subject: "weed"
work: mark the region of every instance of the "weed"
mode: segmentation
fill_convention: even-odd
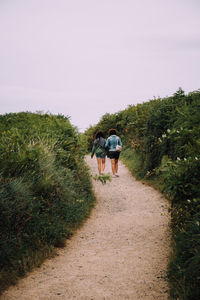
[[[110,174],[103,174],[99,175],[95,175],[93,178],[95,179],[93,180],[99,181],[104,185],[105,184],[109,181],[111,181],[111,177]]]

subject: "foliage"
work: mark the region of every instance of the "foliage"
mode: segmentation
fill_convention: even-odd
[[[88,140],[89,149],[95,132],[100,129],[106,133],[112,127],[117,129],[124,145],[121,155],[122,159],[137,178],[143,178],[150,182],[158,183],[164,194],[171,200],[172,206],[172,221],[171,223],[173,235],[173,246],[169,270],[169,280],[171,288],[171,296],[173,299],[186,300],[195,300],[200,299],[200,225],[200,201],[200,155],[200,90],[194,91],[186,95],[180,87],[179,90],[170,97],[154,99],[142,104],[131,106],[115,114],[105,114],[97,125],[88,129],[85,133]]]
[[[132,173],[135,174],[136,178],[139,179],[143,178],[144,176],[144,174],[142,170],[143,160],[142,162],[142,157],[139,152],[140,151],[133,150],[132,148],[126,147],[123,151],[121,155],[121,158],[122,160],[127,166]]]
[[[111,181],[111,177],[110,174],[102,174],[100,175],[95,175],[93,178],[95,179],[93,180],[100,181],[103,185],[106,184],[107,181]]]
[[[1,230],[0,243],[0,285],[2,289],[11,283],[15,282],[18,277],[23,275],[35,265],[39,265],[52,251],[54,247],[63,245],[65,241],[89,214],[94,201],[88,171],[84,163],[85,150],[81,147],[79,134],[66,117],[60,115],[56,116],[27,113],[0,115],[0,226]]]
[[[179,157],[176,161],[167,162],[163,170],[163,177],[166,182],[164,192],[171,198],[172,204],[172,212],[173,246],[174,252],[170,263],[169,272],[170,282],[172,287],[171,294],[175,299],[199,299],[200,293],[200,271],[199,267],[200,257],[200,200],[199,196],[200,194],[200,187],[199,183],[200,179],[200,156],[191,158],[181,160]],[[176,286],[174,283],[175,280]]]

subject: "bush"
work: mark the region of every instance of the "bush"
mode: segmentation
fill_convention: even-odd
[[[169,267],[169,279],[171,287],[171,297],[174,299],[195,300],[200,299],[200,271],[199,267],[200,253],[199,239],[200,235],[199,228],[200,207],[199,203],[200,191],[200,159],[199,155],[200,151],[200,90],[185,95],[181,88],[171,97],[154,99],[148,102],[134,106],[130,106],[124,110],[112,115],[106,114],[97,125],[88,129],[85,133],[86,137],[91,141],[95,132],[100,129],[107,133],[109,128],[113,127],[117,129],[124,145],[121,155],[122,160],[126,163],[131,172],[138,178],[143,178],[161,189],[171,201],[172,205],[172,220],[173,246],[171,259]]]
[[[89,174],[83,159],[84,152],[79,143],[79,136],[75,128],[70,125],[69,119],[62,116],[42,115],[27,113],[0,115],[0,167],[1,171],[0,178],[0,226],[1,230],[0,243],[0,285],[1,289],[16,281],[18,277],[23,275],[35,265],[39,265],[42,261],[46,257],[52,252],[54,247],[63,245],[65,241],[89,214],[94,202]]]

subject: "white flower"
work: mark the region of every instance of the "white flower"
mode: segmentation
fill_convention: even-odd
[[[180,131],[178,130],[175,132],[180,133]]]
[[[166,134],[162,134],[162,137],[165,138],[166,136]]]
[[[188,201],[186,202],[191,203],[191,200],[189,199],[186,200]]]
[[[195,156],[195,160],[198,160],[197,156],[196,158]]]
[[[178,156],[177,159],[177,161],[180,161],[181,160]]]
[[[184,161],[187,161],[186,157],[185,159],[184,157]]]
[[[172,131],[169,129],[167,129],[167,132],[170,133]]]
[[[199,221],[196,221],[196,225],[200,226],[198,225],[200,225]]]
[[[159,136],[158,140],[161,144],[162,142],[162,140]]]

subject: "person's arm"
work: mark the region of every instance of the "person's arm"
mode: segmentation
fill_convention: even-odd
[[[91,155],[91,157],[92,159],[96,150],[96,145],[93,145]]]
[[[119,144],[122,148],[123,145],[121,140],[120,137],[118,137],[119,141]]]
[[[109,147],[109,137],[106,141],[105,146],[106,149],[110,148]]]

